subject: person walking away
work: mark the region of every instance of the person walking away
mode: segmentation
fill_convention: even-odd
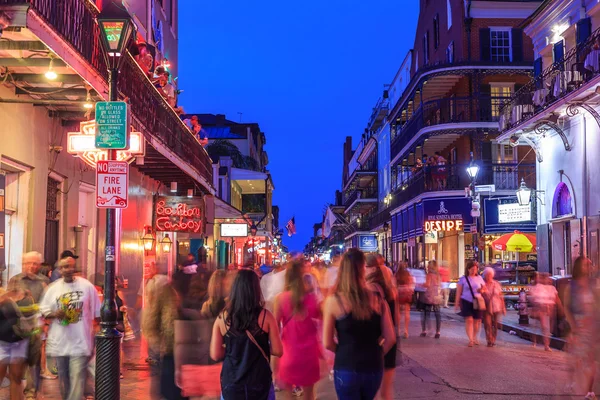
[[[280,357],[283,351],[277,322],[272,314],[264,308],[258,276],[251,270],[241,269],[236,275],[227,307],[216,320],[213,329],[210,347],[210,357],[216,361],[223,360],[221,376],[222,399],[227,400],[274,400],[275,396],[269,359],[270,355]]]
[[[439,340],[441,332],[441,320],[440,305],[442,300],[441,293],[441,278],[438,269],[437,263],[434,259],[428,262],[428,263],[425,287],[426,288],[424,296],[424,310],[422,316],[422,330],[421,337],[426,337],[430,313],[433,312],[435,316],[436,324],[436,329],[435,338]]]
[[[341,257],[342,256],[338,254],[333,257],[330,265],[327,269],[324,275],[322,287],[322,292],[324,296],[328,296],[329,293],[333,288],[337,282],[339,272]]]
[[[393,347],[396,342],[392,320],[388,306],[379,296],[373,294],[367,287],[365,276],[365,257],[363,252],[353,248],[344,254],[339,271],[338,283],[324,304],[324,324],[323,341],[326,348],[335,353],[334,370],[334,380],[336,392],[339,400],[356,399],[371,400],[375,398],[382,380],[384,365],[384,355]]]
[[[439,274],[441,279],[441,284],[442,306],[444,308],[449,308],[448,304],[449,300],[450,288],[450,273],[449,268],[445,265],[438,265]]]
[[[167,276],[159,273],[155,262],[151,262],[144,265],[144,271],[143,282],[139,289],[135,309],[141,310],[141,325],[144,325],[145,314],[144,310],[148,310],[152,308],[152,304],[156,297],[157,292],[164,286],[168,284],[168,280]],[[160,356],[158,349],[153,349],[150,345],[148,348],[148,355],[146,362],[153,366],[157,366]],[[154,367],[153,376],[159,373],[158,369]]]
[[[399,308],[397,305],[396,292],[392,284],[393,280],[386,277],[384,271],[389,270],[385,265],[381,265],[381,259],[384,257],[370,255],[367,259],[366,278],[369,289],[384,299],[389,308],[395,333],[397,330],[399,319]],[[395,343],[389,351],[384,356],[384,371],[381,385],[377,397],[384,400],[391,400],[393,397],[393,387],[395,372],[397,353],[397,343]]]
[[[460,315],[464,317],[466,333],[469,340],[468,346],[479,345],[478,337],[481,325],[482,312],[480,311],[481,306],[482,294],[485,290],[485,283],[478,273],[479,264],[475,261],[471,260],[467,262],[465,275],[460,278],[457,284],[457,291],[456,296],[455,307],[456,312],[460,309]]]
[[[23,268],[23,272],[12,277],[9,281],[9,287],[16,288],[28,293],[32,298],[35,310],[32,311],[38,315],[36,323],[36,330],[29,338],[28,350],[26,367],[26,385],[24,393],[26,400],[36,399],[41,383],[41,361],[42,343],[41,329],[39,329],[43,324],[41,320],[41,314],[37,311],[43,294],[49,283],[49,278],[39,274],[42,264],[42,255],[37,252],[30,252],[23,255],[22,262]]]
[[[186,260],[182,265],[178,266],[177,270],[173,275],[172,281],[174,287],[177,291],[181,298],[186,298],[188,294],[189,288],[192,280],[198,273],[199,268],[195,260],[194,254],[189,253]]]
[[[536,283],[532,288],[529,294],[532,298],[534,307],[534,316],[539,320],[541,328],[544,347],[545,351],[551,351],[550,347],[551,321],[556,311],[556,307],[561,303],[556,288],[549,284],[549,274],[545,273],[536,273]]]
[[[304,399],[309,400],[315,400],[314,385],[320,380],[320,355],[317,326],[314,320],[321,318],[321,311],[315,293],[308,291],[304,279],[304,266],[302,260],[293,260],[287,268],[286,273],[285,291],[278,296],[275,305],[275,318],[281,327],[281,339],[283,347],[283,354],[280,359],[277,374],[278,385],[285,390],[285,397],[289,399],[293,398],[292,391],[294,387],[302,387]]]
[[[262,277],[260,281],[260,285],[266,309],[272,312],[275,300],[279,294],[284,291],[285,283],[285,277],[286,275],[284,266],[280,264],[274,266],[273,270]]]
[[[399,318],[397,328],[399,333],[401,325],[402,325],[404,331],[403,336],[406,340],[409,336],[408,330],[410,322],[410,310],[414,292],[414,281],[412,276],[408,271],[406,263],[402,263],[399,268],[396,274],[398,307],[399,313]],[[403,323],[401,323],[401,319]]]
[[[76,270],[76,262],[74,258],[68,257],[59,262],[62,278],[56,281],[49,286],[40,303],[40,308],[45,318],[52,320],[47,340],[47,354],[55,359],[57,364],[60,389],[63,400],[80,400],[84,394],[87,366],[93,351],[93,334],[94,322],[98,322],[100,317],[100,300],[94,285],[84,278],[75,276]]]
[[[222,312],[225,307],[227,294],[225,291],[224,281],[227,273],[223,270],[216,270],[210,277],[208,285],[208,299],[203,305],[201,311],[201,317],[208,319],[214,319]]]
[[[483,277],[485,284],[485,291],[483,295],[486,303],[486,309],[484,312],[484,326],[486,334],[487,346],[492,347],[496,345],[496,341],[498,328],[502,315],[506,315],[506,309],[501,285],[498,281],[494,280],[495,270],[490,267],[486,267],[483,272]]]
[[[572,280],[565,290],[565,313],[572,330],[569,340],[569,348],[572,358],[572,392],[576,393],[580,392],[577,383],[581,384],[587,393],[585,399],[597,399],[594,390],[594,382],[596,374],[597,335],[598,315],[596,306],[598,302],[598,289],[590,275],[593,267],[591,260],[582,256],[575,259],[572,276]]]

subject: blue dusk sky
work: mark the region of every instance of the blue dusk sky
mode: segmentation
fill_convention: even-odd
[[[312,235],[312,224],[321,221],[324,206],[334,201],[335,190],[341,187],[342,161],[342,146],[346,136],[352,136],[355,147],[366,125],[373,107],[384,89],[383,85],[391,82],[404,57],[413,44],[418,14],[418,0],[308,0],[303,2],[230,0],[221,1],[179,0],[179,69],[178,86],[185,91],[178,100],[188,113],[219,113],[231,120],[247,122],[257,122],[266,135],[270,170],[275,184],[274,204],[279,206],[281,228],[294,215],[298,234],[283,240],[290,250],[302,250]]]

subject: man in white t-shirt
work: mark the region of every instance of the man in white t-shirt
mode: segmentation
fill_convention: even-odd
[[[40,304],[40,309],[45,317],[52,320],[46,343],[46,354],[56,360],[62,398],[70,400],[81,399],[84,393],[87,365],[93,352],[93,333],[94,321],[100,319],[100,300],[96,289],[92,283],[81,277],[75,277],[76,269],[76,263],[74,258],[69,257],[59,261],[62,277],[49,286]]]

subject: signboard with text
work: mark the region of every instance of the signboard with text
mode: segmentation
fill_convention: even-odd
[[[129,144],[128,142],[127,103],[120,101],[115,101],[111,102],[97,102],[95,110],[95,147],[99,149],[127,149]]]
[[[156,198],[154,211],[155,215],[155,230],[162,232],[183,232],[199,234],[204,234],[205,204],[203,198],[190,198],[183,196],[161,196]]]
[[[358,246],[359,250],[369,252],[378,250],[378,243],[377,236],[375,235],[359,235],[358,238],[359,244]]]
[[[498,204],[498,223],[507,223],[522,222],[531,221],[531,204],[524,205],[520,205],[519,203],[511,203],[507,204]]]
[[[482,214],[484,217],[483,233],[488,234],[496,234],[511,233],[517,230],[524,232],[535,232],[537,227],[536,216],[535,210],[531,205],[523,206],[518,205],[517,196],[505,196],[507,197],[489,198],[483,200],[483,210]]]
[[[127,208],[128,202],[129,163],[122,161],[98,161],[96,171],[96,206],[99,208],[118,208],[120,209]]]
[[[423,201],[424,227],[424,232],[445,231],[469,231],[470,226],[473,222],[471,200],[466,198],[445,198],[443,199],[429,199]]]
[[[221,230],[220,231],[220,237],[248,237],[248,225],[244,223],[244,224],[225,223],[220,225]]]

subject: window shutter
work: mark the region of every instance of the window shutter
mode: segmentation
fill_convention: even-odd
[[[480,84],[480,97],[479,101],[480,113],[480,121],[492,121],[492,113],[491,90],[491,85],[487,84]]]
[[[524,60],[523,49],[523,30],[516,28],[511,29],[512,41],[512,62],[521,62]]]
[[[491,51],[490,28],[480,28],[479,32],[480,46],[480,53],[481,61],[491,61]]]
[[[577,45],[584,43],[588,39],[591,34],[592,26],[591,22],[591,18],[587,18],[581,19],[577,22],[576,29]]]
[[[558,63],[563,61],[564,59],[564,41],[562,40],[556,43],[555,42],[553,49],[554,63]]]

